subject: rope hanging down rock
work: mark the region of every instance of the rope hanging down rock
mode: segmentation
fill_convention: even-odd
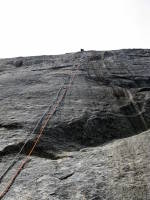
[[[6,175],[17,162],[20,158],[20,156],[23,150],[27,144],[30,140],[31,135],[36,134],[34,133],[38,132],[39,125],[40,127],[47,114],[50,110],[52,106],[54,103],[54,102],[53,100],[53,104],[49,105],[48,109],[44,112],[42,116],[38,121],[36,125],[31,133],[27,135],[26,139],[25,139],[24,143],[21,148],[19,152],[18,152],[13,160],[10,164],[5,170],[1,176],[0,177],[0,183],[1,183],[3,179]],[[56,98],[55,102],[56,101],[57,101],[58,98],[61,91],[62,91],[63,87],[64,86],[62,86],[57,93]]]
[[[8,183],[3,191],[0,195],[0,200],[5,196],[14,182],[17,177],[20,173],[23,168],[27,162],[28,162],[31,155],[39,141],[47,124],[49,121],[53,116],[60,105],[61,103],[64,99],[67,93],[67,91],[71,88],[71,84],[72,85],[80,65],[78,65],[76,69],[76,72],[72,75],[71,73],[70,77],[70,81],[68,85],[69,86],[67,86],[63,88],[62,86],[58,92],[56,103],[55,102],[50,113],[50,110],[51,106],[47,109],[49,110],[45,112],[39,121],[34,129],[31,134],[35,131],[43,119],[44,117],[45,119],[41,127],[39,131],[39,133],[35,139],[35,140],[32,147],[29,152],[25,158],[21,163],[18,168],[16,172]],[[6,170],[2,176],[0,177],[0,181],[2,180],[5,175],[9,170],[15,164],[19,158],[18,158],[22,151],[28,141],[28,138],[26,141],[19,152],[16,156],[14,160],[11,164]],[[81,58],[80,60],[82,63],[83,59],[83,58]],[[62,94],[61,96],[60,94],[62,90],[63,90]],[[47,115],[46,118],[45,117],[45,115]],[[83,55],[84,57],[84,54]],[[60,95],[60,98],[59,96]]]

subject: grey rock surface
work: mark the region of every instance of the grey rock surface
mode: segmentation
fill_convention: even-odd
[[[0,193],[2,192],[33,144],[35,138],[39,131],[39,127],[32,133],[35,126],[49,105],[53,105],[59,89],[68,86],[71,75],[76,74],[75,80],[55,114],[46,127],[42,136],[29,161],[17,178],[7,194],[3,199],[10,200],[35,200],[39,199],[48,200],[144,200],[150,200],[150,130],[150,50],[146,49],[130,49],[128,50],[106,51],[101,52],[93,51],[86,51],[54,56],[42,56],[21,58],[0,59],[0,66],[0,177],[10,164],[24,143],[25,140],[28,136],[28,141],[20,156],[19,160],[8,172],[0,182]]]

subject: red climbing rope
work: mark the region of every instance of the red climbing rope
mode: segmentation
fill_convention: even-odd
[[[20,155],[28,142],[29,142],[31,135],[35,134],[37,130],[38,133],[38,129],[43,122],[45,118],[50,111],[51,107],[55,104],[53,103],[49,105],[47,110],[44,112],[42,116],[38,121],[32,132],[29,134],[27,136],[25,140],[23,145],[22,146],[20,150],[16,155],[13,160],[10,164],[0,176],[0,183],[1,183],[3,179],[6,175],[17,162],[19,160],[20,156]],[[62,86],[57,93],[56,98],[56,102],[61,92],[62,91],[63,91],[64,86]]]
[[[54,106],[52,110],[53,111],[48,113],[46,118],[43,124],[40,129],[39,133],[34,142],[32,147],[26,157],[21,163],[18,168],[16,172],[6,186],[4,190],[0,195],[0,200],[5,196],[14,182],[17,177],[20,173],[23,168],[27,162],[28,162],[31,155],[39,141],[48,122],[53,116],[55,113],[57,109],[65,97],[68,90],[70,89],[73,82],[77,73],[77,68],[78,70],[79,66],[78,64],[76,71],[76,74],[75,72],[73,76],[71,73],[70,82],[66,88],[65,86],[63,93],[60,97],[60,99],[58,99]]]

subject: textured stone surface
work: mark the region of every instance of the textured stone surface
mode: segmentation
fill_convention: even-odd
[[[102,52],[91,51],[55,56],[47,56],[20,58],[6,59],[0,60],[0,168],[0,175],[3,173],[21,147],[27,135],[31,133],[35,125],[49,105],[53,103],[60,87],[69,83],[70,74],[77,73],[77,75],[72,86],[54,117],[48,124],[40,141],[33,153],[30,160],[17,178],[10,190],[4,198],[10,200],[30,199],[63,200],[69,199],[76,200],[120,200],[124,199],[133,200],[145,200],[150,199],[150,159],[149,152],[150,148],[149,141],[150,134],[149,127],[150,117],[149,113],[150,109],[150,50],[138,50],[125,50]],[[20,159],[2,180],[0,188],[0,193],[15,172],[21,161],[29,150],[38,131],[30,135],[30,139],[21,155]],[[79,69],[76,65],[80,65]]]

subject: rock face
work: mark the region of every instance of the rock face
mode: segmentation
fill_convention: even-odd
[[[10,189],[3,199],[10,200],[68,200],[150,200],[150,130],[150,50],[136,49],[132,50],[127,50],[96,52],[96,51],[81,52],[56,56],[43,56],[22,58],[0,59],[0,177],[12,162],[15,156],[19,151],[27,138],[27,142],[18,160],[10,169],[0,181],[0,193],[2,192],[31,148],[40,128],[41,123],[34,131],[32,131],[43,114],[50,104],[53,108],[59,89],[67,87],[71,76],[77,74],[65,97],[57,109],[55,114],[46,127],[43,134],[28,163],[26,164]]]

